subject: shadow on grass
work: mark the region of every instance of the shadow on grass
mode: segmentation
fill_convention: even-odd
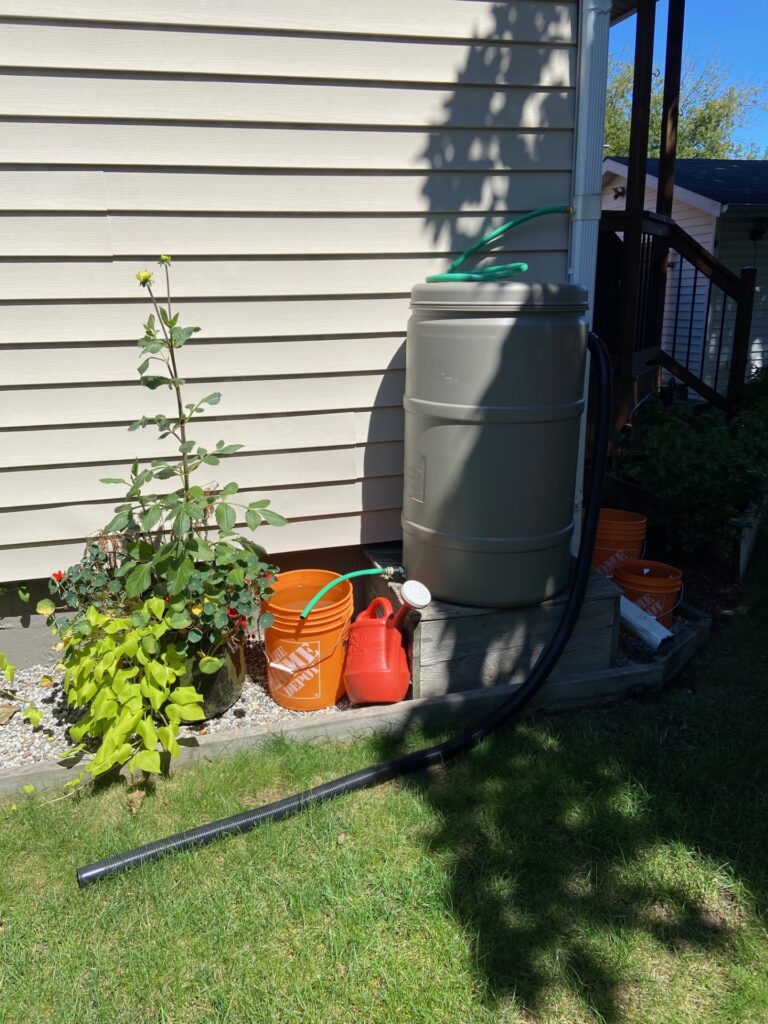
[[[768,559],[764,550],[751,582],[750,605],[695,663],[688,680],[697,689],[673,692],[654,702],[528,721],[493,737],[459,762],[401,782],[416,789],[443,822],[427,840],[428,855],[444,860],[451,882],[446,904],[472,945],[479,986],[491,1006],[514,1000],[530,1012],[543,1008],[556,986],[596,1019],[622,1022],[638,976],[637,949],[655,958],[697,950],[715,957],[733,950],[745,899],[761,912],[767,902],[768,770],[764,756],[768,711],[763,644],[768,618],[761,595],[768,594]],[[402,744],[393,737],[381,741],[381,756],[390,757]]]

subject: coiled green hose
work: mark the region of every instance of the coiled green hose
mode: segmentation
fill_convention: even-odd
[[[518,262],[497,265],[465,271],[457,271],[459,267],[476,252],[506,232],[528,221],[542,216],[554,214],[571,214],[572,207],[559,205],[540,208],[515,218],[489,233],[471,246],[451,263],[447,272],[427,276],[427,283],[471,281],[489,281],[503,279],[528,270],[528,263]]]

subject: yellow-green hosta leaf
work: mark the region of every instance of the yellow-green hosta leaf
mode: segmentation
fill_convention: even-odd
[[[178,707],[179,715],[181,720],[190,722],[195,721],[200,721],[205,719],[205,715],[201,706],[197,704],[189,704],[184,706],[172,705]],[[168,713],[169,708],[165,710]]]
[[[163,687],[167,686],[169,674],[168,669],[158,661],[151,661],[148,667],[151,675],[156,685]]]
[[[159,711],[166,699],[166,692],[160,690],[156,687],[148,685],[146,695],[154,712],[159,712]]]
[[[76,692],[78,703],[80,705],[85,704],[93,698],[97,692],[98,688],[96,682],[92,680],[87,680],[82,686],[78,688]]]
[[[3,652],[0,652],[0,672],[8,682],[13,682],[15,671],[15,667],[8,662],[7,657]]]
[[[141,647],[146,654],[154,655],[158,650],[159,645],[156,637],[150,634],[143,637],[141,641]]]
[[[133,658],[137,652],[139,643],[139,638],[135,632],[131,632],[126,637],[123,644],[123,651],[128,657]]]
[[[76,743],[80,743],[87,733],[90,723],[89,719],[83,719],[74,726],[70,727],[69,732],[70,736]]]
[[[97,702],[94,702],[93,709],[93,713],[94,721],[107,720],[114,718],[118,711],[119,706],[116,700],[112,699],[107,699],[99,703],[97,708]]]
[[[161,769],[160,755],[158,751],[146,749],[137,753],[131,760],[128,766],[131,771],[136,771],[140,770],[152,773],[160,773]]]
[[[162,619],[165,612],[166,604],[160,597],[152,597],[145,602],[145,606],[158,620]]]
[[[173,730],[179,727],[176,725],[174,726],[163,726],[158,728],[157,735],[164,749],[173,757],[177,757],[181,751]]]
[[[102,774],[107,771],[115,765],[122,765],[128,760],[132,753],[132,746],[128,743],[124,743],[115,750],[113,750],[102,758],[101,756],[103,745],[89,767],[89,771],[94,775]]]
[[[33,728],[38,728],[43,719],[43,712],[36,708],[32,707],[27,707],[22,713],[22,717],[29,721]]]
[[[137,711],[126,705],[122,710],[114,727],[117,733],[121,734],[123,737],[131,735],[142,716],[141,708]]]
[[[57,753],[56,757],[61,760],[64,760],[75,757],[83,751],[84,747],[83,743],[80,743],[64,751]]]
[[[94,627],[102,624],[108,621],[108,616],[99,612],[92,604],[88,609],[85,616],[90,625]]]
[[[158,734],[150,717],[143,717],[137,723],[135,727],[135,731],[140,737],[145,748],[149,750],[153,750],[158,742]]]
[[[106,622],[103,628],[106,635],[111,635],[129,628],[131,624],[130,619],[124,618],[116,618]]]
[[[140,628],[145,627],[149,624],[150,618],[149,612],[142,608],[133,612],[131,616],[131,621],[135,628]]]
[[[169,703],[165,708],[163,712],[170,723],[178,725],[181,719],[181,706],[175,704]]]
[[[130,683],[125,685],[120,695],[119,699],[124,707],[129,707],[133,710],[139,709],[143,706],[141,698],[141,689],[139,683]]]
[[[195,703],[201,703],[204,698],[193,686],[182,686],[174,688],[170,695],[170,700],[174,703],[183,706]]]

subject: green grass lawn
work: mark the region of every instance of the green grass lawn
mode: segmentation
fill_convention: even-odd
[[[695,692],[673,691],[659,700],[520,724],[451,766],[312,809],[303,816],[142,868],[80,892],[73,877],[76,866],[319,782],[402,749],[401,740],[376,738],[350,746],[275,746],[235,761],[210,764],[159,783],[132,814],[124,788],[53,802],[47,794],[0,806],[0,1020],[5,1024],[298,1022],[358,1024],[373,1022],[558,1022],[728,1022],[768,1022],[768,811],[766,753],[768,712],[768,557],[764,550],[752,574],[746,605],[695,664],[687,679]]]

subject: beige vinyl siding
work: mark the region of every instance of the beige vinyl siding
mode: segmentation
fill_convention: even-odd
[[[701,370],[706,326],[709,291],[708,282],[688,264],[672,253],[669,261],[667,295],[664,311],[662,335],[662,348],[698,375]],[[689,235],[709,252],[713,252],[716,220],[712,214],[697,208],[675,197],[673,204],[672,217]],[[602,208],[606,210],[625,209],[626,197],[614,198],[614,187],[626,185],[626,178],[616,176],[603,189]],[[656,188],[646,187],[644,209],[651,211],[656,210]]]
[[[83,22],[177,26],[181,27],[296,31],[369,36],[373,35],[436,39],[489,39],[530,42],[571,42],[575,34],[576,7],[572,3],[547,1],[516,3],[507,20],[500,24],[495,18],[494,4],[449,0],[428,0],[429,17],[425,17],[413,0],[388,0],[387,4],[345,0],[293,0],[278,6],[271,0],[231,0],[215,6],[208,0],[164,0],[161,5],[152,0],[133,0],[128,7],[123,0],[81,0],[76,4],[54,0],[0,0],[0,16],[18,19],[65,19],[74,17]]]
[[[173,288],[183,323],[203,327],[180,355],[191,397],[219,389],[224,397],[192,432],[201,443],[240,442],[244,450],[209,475],[221,484],[236,478],[249,498],[268,496],[292,523],[258,535],[273,553],[397,538],[401,503],[403,348],[409,289],[482,233],[536,205],[570,202],[577,2],[461,0],[293,0],[286,4],[249,0],[119,3],[115,0],[0,0],[0,116],[3,142],[0,201],[0,581],[43,576],[77,558],[84,538],[107,520],[119,490],[98,482],[121,471],[134,456],[144,461],[170,452],[149,430],[128,433],[127,424],[146,411],[170,410],[169,395],[137,387],[135,340],[149,311],[133,276],[164,251],[174,255]],[[498,251],[530,263],[529,279],[565,280],[568,239],[567,217],[524,225]]]

